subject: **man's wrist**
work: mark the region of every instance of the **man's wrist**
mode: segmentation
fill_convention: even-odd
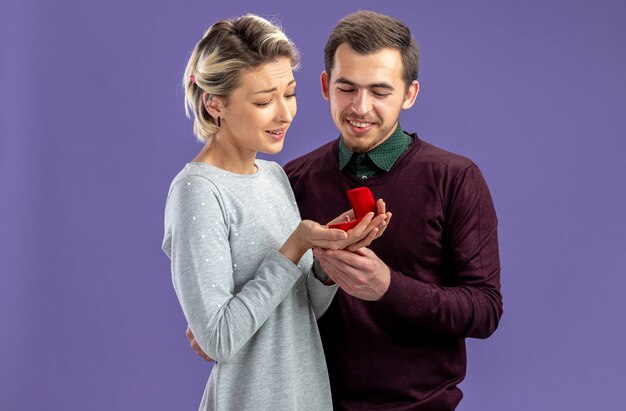
[[[312,270],[315,277],[321,282],[325,285],[333,285],[335,284],[333,280],[326,274],[318,260],[315,257],[313,260],[313,265]]]

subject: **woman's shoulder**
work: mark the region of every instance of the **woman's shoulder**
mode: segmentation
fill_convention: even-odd
[[[184,189],[183,191],[192,196],[210,191],[219,192],[219,189],[207,167],[201,164],[191,163],[187,163],[178,173],[173,179],[170,185],[168,198],[175,191]]]
[[[257,166],[259,170],[264,169],[269,169],[273,170],[278,168],[282,170],[282,167],[277,162],[270,160],[258,159],[258,158],[254,161]]]
[[[179,184],[183,182],[188,183],[192,181],[198,181],[202,182],[205,181],[211,183],[214,179],[210,172],[209,166],[201,163],[192,163],[194,162],[185,164],[185,165],[174,178],[171,185]]]
[[[268,160],[258,159],[254,161],[260,172],[269,174],[275,176],[280,176],[280,178],[286,175],[281,165],[274,161]]]
[[[261,160],[257,159],[256,162],[258,168],[263,177],[264,184],[270,184],[275,189],[278,187],[282,187],[286,190],[288,195],[291,196],[291,186],[287,175],[281,165],[276,162],[267,160]]]

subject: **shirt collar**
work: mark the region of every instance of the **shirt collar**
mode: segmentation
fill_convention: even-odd
[[[377,167],[385,171],[389,171],[393,165],[406,150],[408,149],[412,142],[411,136],[405,133],[402,129],[399,122],[394,132],[382,143],[368,152],[366,154]],[[343,136],[339,138],[339,158],[340,170],[346,167],[355,153],[348,148],[343,140]]]

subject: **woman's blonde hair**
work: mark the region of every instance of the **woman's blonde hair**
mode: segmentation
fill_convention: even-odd
[[[204,105],[204,96],[221,97],[227,101],[229,95],[238,85],[242,72],[276,60],[281,57],[290,58],[292,70],[299,66],[299,53],[293,42],[289,40],[278,25],[256,15],[249,14],[236,18],[217,22],[207,30],[203,37],[196,45],[187,64],[183,80],[183,86],[185,93],[185,109],[187,116],[191,118],[190,111],[194,113],[194,133],[200,141],[204,142],[218,131],[217,121],[207,111]]]

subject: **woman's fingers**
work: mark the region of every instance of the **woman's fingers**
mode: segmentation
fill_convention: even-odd
[[[360,248],[369,246],[373,240],[381,236],[386,229],[391,218],[392,214],[386,211],[386,205],[382,199],[379,199],[376,204],[377,215],[370,211],[356,226],[346,232],[338,229],[332,229],[309,220],[306,220],[310,242],[314,246],[335,250],[340,249],[346,249],[352,251],[358,250]],[[329,222],[328,225],[341,223],[354,218],[354,214],[353,210],[349,210]]]
[[[367,235],[371,229],[370,224],[374,216],[374,212],[368,212],[364,217],[356,226],[348,231],[348,239],[353,239],[353,242],[359,240]]]
[[[367,236],[361,240],[349,245],[349,246],[345,248],[346,250],[351,251],[355,251],[363,247],[365,247],[369,246],[374,239],[377,238],[377,234],[380,230],[376,227],[374,227],[374,228],[370,230]]]

